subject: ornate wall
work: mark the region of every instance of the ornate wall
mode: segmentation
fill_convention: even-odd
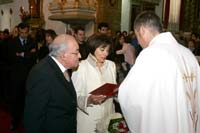
[[[200,1],[198,0],[183,0],[181,1],[182,3],[181,9],[180,24],[180,30],[182,31],[189,32],[193,32],[200,33]]]
[[[74,26],[79,25],[86,26],[88,23],[93,22],[93,33],[97,31],[97,27],[98,23],[102,22],[106,22],[110,25],[109,26],[112,31],[120,30],[121,14],[121,0],[84,0],[73,0],[65,1],[58,3],[59,2],[55,0],[49,4],[49,9],[51,13],[51,14],[48,19],[54,20],[61,21],[73,28]]]
[[[98,0],[97,13],[96,18],[97,16],[96,20],[96,24],[98,24],[98,23],[103,21],[108,23],[112,31],[114,32],[121,29],[121,6],[122,0]]]
[[[0,4],[5,4],[13,2],[13,0],[0,0]]]
[[[108,23],[109,23],[110,27],[112,30],[114,32],[118,30],[123,30],[121,26],[128,25],[133,25],[132,24],[131,20],[126,19],[128,20],[126,22],[122,24],[121,21],[123,19],[121,15],[122,13],[122,4],[122,0],[79,0],[81,2],[80,4],[84,2],[96,1],[97,2],[96,7],[95,20],[85,25],[86,31],[86,35],[88,36],[95,32],[97,27],[98,23],[104,21]],[[0,12],[2,9],[3,13],[4,14],[0,14],[0,30],[4,30],[6,28],[12,30],[14,26],[15,26],[21,22],[20,15],[20,7],[24,7],[24,10],[30,12],[29,5],[29,0],[13,0],[9,0],[12,2],[10,3],[6,3],[2,5],[0,5]],[[43,28],[48,29],[54,29],[58,34],[65,33],[66,29],[70,28],[70,26],[65,23],[61,21],[54,20],[50,20],[49,18],[52,14],[49,9],[50,3],[57,1],[58,0],[43,0],[43,8],[44,18],[44,22],[45,22],[42,26]],[[125,12],[125,16],[127,16],[132,13],[131,9],[130,12]],[[64,1],[73,2],[78,0],[61,0]],[[132,1],[135,1],[140,4],[141,0],[132,0],[131,2],[132,4]],[[12,9],[12,14],[10,14],[9,9]],[[131,26],[130,29],[128,27],[127,30],[131,30]],[[156,7],[158,5],[155,5],[155,9]],[[158,1],[156,0],[151,0],[154,1]],[[157,12],[161,12],[160,10]],[[124,3],[125,0],[123,0]],[[62,7],[61,4],[60,7]],[[123,8],[127,8],[125,7],[123,7]]]

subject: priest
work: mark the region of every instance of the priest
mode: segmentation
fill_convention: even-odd
[[[119,100],[122,110],[131,133],[199,133],[200,131],[200,67],[194,55],[186,48],[177,42],[170,32],[161,33],[162,31],[162,26],[159,18],[155,13],[146,11],[137,16],[134,23],[134,30],[138,40],[143,49],[143,50],[137,58],[135,64],[119,88]]]

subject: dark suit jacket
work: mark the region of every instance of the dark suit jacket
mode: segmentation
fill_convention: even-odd
[[[63,74],[60,69],[51,57],[47,55],[40,63],[33,67],[29,75],[27,82],[27,92],[25,109],[24,116],[24,124],[26,133],[76,133],[76,122],[77,102],[76,93],[73,84],[65,79]]]
[[[30,38],[27,39],[27,44],[23,46],[22,45],[20,40],[19,37],[15,37],[8,42],[7,46],[6,50],[7,48],[6,54],[7,52],[7,56],[5,57],[8,65],[11,67],[11,81],[14,81],[18,83],[20,82],[24,84],[24,83],[27,78],[27,76],[29,72],[32,67],[36,62],[36,52],[31,52],[35,47],[33,43],[32,44],[32,39]],[[20,52],[24,52],[24,57],[16,56],[16,53],[22,53]],[[17,87],[20,88],[22,87]],[[15,84],[14,86],[16,86]],[[24,86],[23,88],[25,88]]]
[[[29,68],[30,68],[35,64],[36,60],[36,52],[31,52],[31,50],[35,48],[36,50],[36,46],[33,44],[33,40],[29,37],[27,40],[27,42],[24,46],[22,45],[20,40],[19,37],[16,37],[12,39],[8,42],[7,51],[7,57],[6,57],[9,64],[20,64],[24,65]],[[22,57],[16,56],[17,51],[19,53],[24,52],[24,57]]]

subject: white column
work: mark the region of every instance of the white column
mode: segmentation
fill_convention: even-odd
[[[5,9],[2,11],[4,12],[2,17],[1,15],[1,27],[2,29],[0,30],[3,30],[7,28],[7,30],[8,28],[10,32],[10,16],[11,18],[9,11],[9,9]]]
[[[122,0],[122,5],[121,20],[121,31],[125,31],[124,30],[128,32],[129,32],[130,28],[131,18],[131,0]]]
[[[170,3],[169,19],[168,29],[171,31],[175,31],[173,32],[178,31],[179,31],[179,24],[180,12],[181,4],[181,0],[171,0]]]
[[[92,35],[93,33],[94,35],[94,27],[95,29],[94,25],[95,25],[93,21],[90,21],[85,27],[86,38],[87,37],[88,37]]]
[[[165,5],[164,7],[165,4],[164,3],[165,1],[164,0],[160,0],[159,5],[156,6],[155,10],[156,14],[160,17],[161,20],[163,20],[164,10]]]

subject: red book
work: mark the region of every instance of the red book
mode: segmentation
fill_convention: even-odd
[[[105,84],[99,87],[91,92],[90,93],[90,94],[97,95],[98,95],[113,96],[118,90],[119,85],[118,84],[106,83]]]

